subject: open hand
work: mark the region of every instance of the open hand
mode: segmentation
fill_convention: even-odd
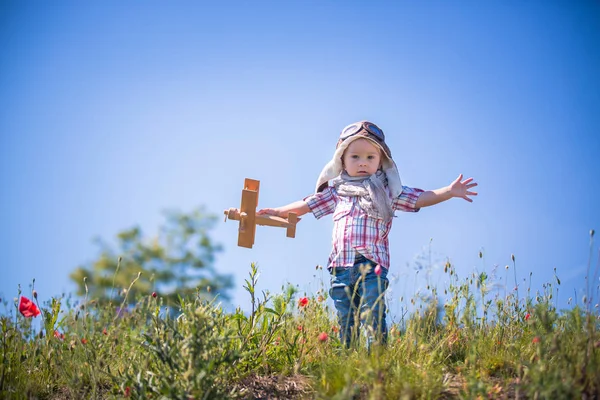
[[[470,191],[470,189],[478,185],[476,182],[473,182],[473,178],[468,178],[463,181],[463,176],[464,175],[460,174],[457,179],[453,181],[450,185],[450,190],[452,197],[459,197],[469,202],[474,201],[468,196],[477,196],[477,192]]]

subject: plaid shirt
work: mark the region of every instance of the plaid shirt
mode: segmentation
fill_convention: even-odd
[[[387,269],[390,264],[388,236],[392,225],[393,218],[386,222],[386,221],[368,216],[358,205],[359,198],[355,196],[342,196],[338,194],[335,188],[330,186],[323,191],[307,197],[304,199],[312,212],[317,219],[332,213],[334,224],[332,240],[333,247],[328,262],[328,268],[341,267],[352,267],[357,252]],[[416,201],[424,190],[403,186],[403,193],[392,201],[393,210],[416,212],[420,210],[415,207]]]

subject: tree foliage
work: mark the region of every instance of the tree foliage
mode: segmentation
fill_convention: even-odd
[[[116,249],[101,239],[96,240],[100,250],[98,258],[85,266],[80,266],[69,276],[78,286],[77,295],[87,295],[89,300],[93,300],[103,303],[110,301],[131,303],[142,295],[149,295],[154,292],[165,299],[167,304],[176,305],[180,296],[187,299],[190,295],[211,299],[218,294],[220,298],[228,300],[227,290],[231,288],[233,281],[231,275],[221,274],[214,270],[213,265],[215,254],[223,249],[211,240],[209,232],[214,226],[216,216],[205,212],[203,208],[198,208],[187,214],[177,211],[165,212],[166,221],[159,229],[158,234],[149,238],[144,236],[138,225],[118,233],[116,239]]]

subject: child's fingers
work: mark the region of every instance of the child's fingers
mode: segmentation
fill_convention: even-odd
[[[267,209],[262,209],[256,212],[258,213],[255,214],[260,215],[275,215],[276,217],[277,213],[276,210],[269,208],[265,208]]]

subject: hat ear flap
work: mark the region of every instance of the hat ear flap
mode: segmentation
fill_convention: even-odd
[[[315,192],[317,193],[323,190],[327,187],[328,181],[335,178],[343,172],[343,167],[342,156],[347,146],[343,144],[337,148],[332,160],[327,163],[321,172],[317,181]]]
[[[385,173],[387,178],[388,184],[392,198],[399,197],[403,190],[401,179],[396,165],[394,161],[386,156],[382,158],[382,169]]]

